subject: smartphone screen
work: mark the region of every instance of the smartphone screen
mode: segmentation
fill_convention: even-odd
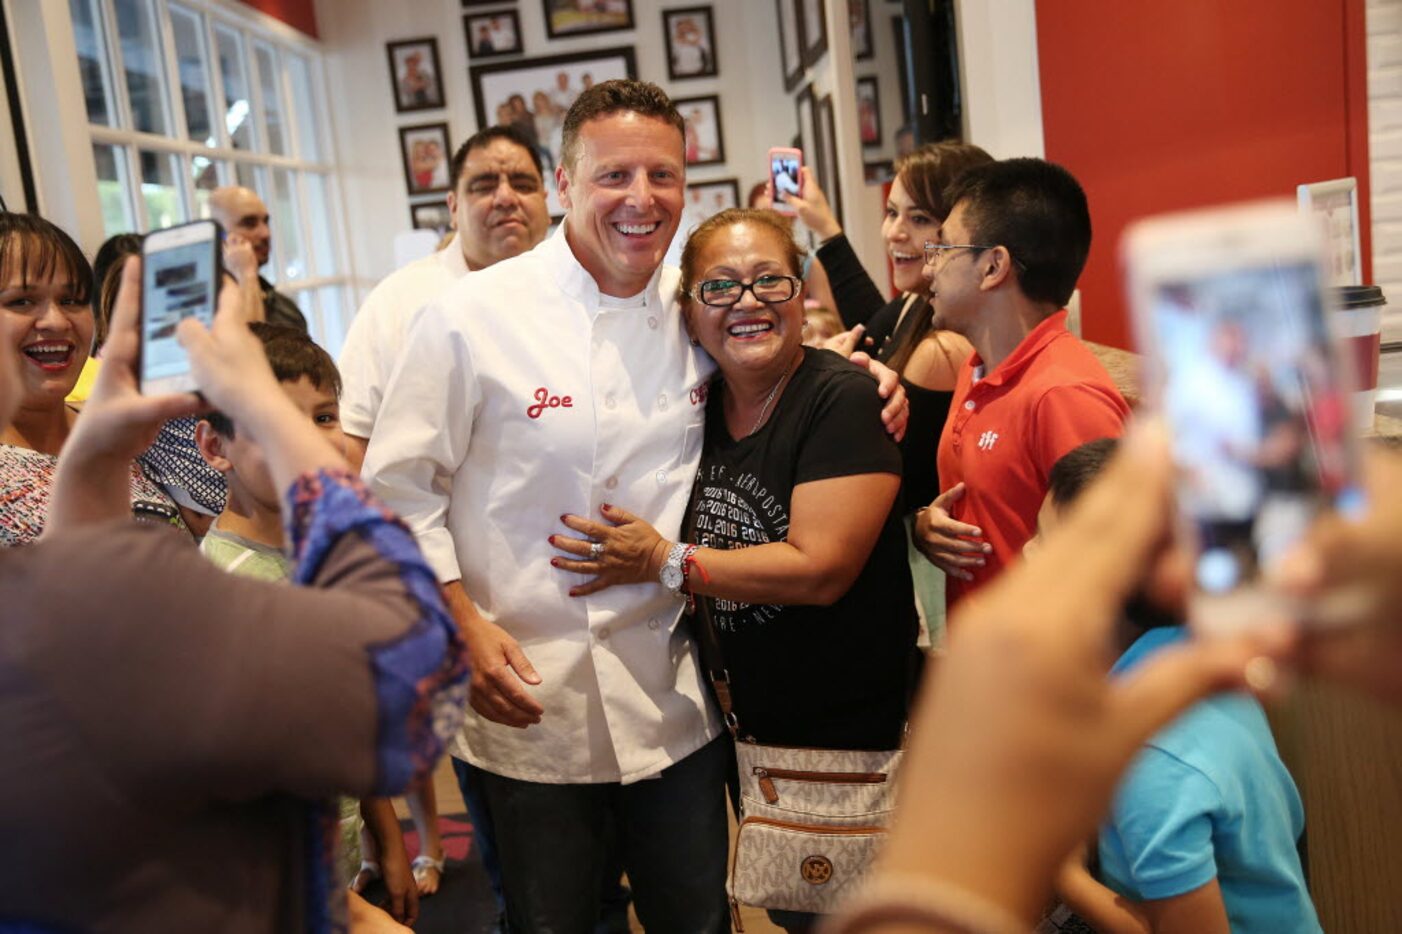
[[[1199,595],[1220,597],[1250,586],[1301,537],[1322,508],[1350,508],[1357,494],[1348,383],[1337,364],[1321,294],[1318,262],[1309,255],[1292,259],[1258,261],[1155,282],[1148,293],[1152,367],[1157,370],[1158,401],[1170,425],[1179,479],[1177,493],[1179,508],[1197,547],[1193,581]]]
[[[787,195],[800,193],[800,170],[802,162],[801,151],[792,150],[771,150],[770,155],[770,172],[773,194],[773,206],[775,210],[793,210],[787,206]]]
[[[218,229],[212,222],[199,222],[153,233],[147,238],[143,252],[143,303],[141,371],[143,391],[182,391],[190,388],[188,360],[176,337],[176,327],[185,317],[196,316],[207,326],[213,321],[220,274]]]

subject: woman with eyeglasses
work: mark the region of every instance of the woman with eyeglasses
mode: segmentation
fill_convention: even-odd
[[[682,310],[691,335],[719,364],[706,401],[706,438],[682,543],[666,541],[648,524],[616,506],[603,506],[603,522],[565,516],[566,525],[583,536],[553,535],[551,542],[567,554],[553,564],[587,576],[570,592],[581,597],[617,584],[657,582],[665,569],[675,569],[675,589],[708,601],[742,732],[763,743],[836,749],[897,749],[918,659],[917,620],[897,499],[901,465],[898,447],[882,430],[876,384],[861,370],[829,351],[802,346],[801,254],[782,218],[769,211],[736,209],[717,214],[694,230],[682,255]],[[814,918],[787,913],[775,920],[791,931],[807,930]]]

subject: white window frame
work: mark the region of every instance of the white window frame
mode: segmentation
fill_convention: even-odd
[[[151,229],[142,190],[139,151],[178,156],[177,188],[182,212],[190,219],[199,213],[191,161],[198,155],[216,162],[220,185],[234,184],[241,163],[266,183],[260,190],[266,202],[272,196],[270,171],[288,169],[301,249],[307,273],[302,278],[278,281],[278,289],[297,301],[308,291],[314,335],[345,331],[349,316],[345,309],[353,304],[354,276],[343,225],[343,187],[336,159],[324,59],[316,43],[295,30],[232,0],[143,0],[154,19],[164,94],[162,105],[169,136],[134,130],[113,0],[85,0],[98,8],[109,113],[117,127],[85,122],[92,143],[113,146],[125,166],[128,190],[124,193],[138,231]],[[216,146],[189,139],[170,9],[171,3],[202,17],[206,74]],[[233,149],[228,131],[224,83],[219,64],[216,26],[237,36],[251,111],[253,149]],[[315,142],[322,159],[301,158],[303,128],[293,126],[297,117],[287,57],[290,53],[306,60],[312,100],[318,114]],[[270,153],[256,46],[265,46],[272,52],[285,148],[289,156]],[[330,215],[313,230],[304,178],[307,172],[324,176]],[[340,321],[333,326],[321,314],[319,289],[340,288]],[[333,270],[318,269],[314,236],[331,237]],[[284,270],[276,228],[273,239],[275,269]]]

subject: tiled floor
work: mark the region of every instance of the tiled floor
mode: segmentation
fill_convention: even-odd
[[[434,785],[440,814],[462,813],[464,809],[460,793],[449,761],[445,758],[434,773]],[[742,908],[742,920],[746,934],[782,934],[782,929],[770,923],[765,913],[761,910],[750,908]],[[396,801],[396,808],[401,818],[407,819],[409,815],[407,808],[401,799]],[[644,929],[633,916],[632,921],[632,930],[641,933]],[[732,838],[734,830],[732,825]]]

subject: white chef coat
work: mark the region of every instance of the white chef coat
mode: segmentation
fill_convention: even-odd
[[[571,598],[567,590],[586,579],[550,566],[552,533],[570,533],[559,520],[564,512],[600,519],[600,505],[611,503],[644,517],[672,541],[678,538],[704,439],[705,388],[714,363],[688,340],[675,299],[679,270],[662,266],[644,291],[641,308],[603,308],[596,283],[575,258],[561,230],[530,252],[482,270],[451,287],[417,316],[388,385],[364,465],[371,487],[407,520],[441,582],[459,578],[480,611],[515,637],[543,680],[529,691],[545,709],[540,723],[521,730],[490,722],[470,710],[452,754],[502,776],[547,783],[629,782],[654,775],[719,735],[720,721],[708,697],[692,639],[678,624],[682,603],[657,583],[617,586],[589,597]]]
[[[401,350],[413,314],[436,298],[450,286],[469,272],[458,234],[443,249],[410,263],[390,274],[373,289],[359,310],[346,337],[338,363],[342,381],[340,416],[343,429],[349,434],[362,438],[370,437],[389,376]]]

